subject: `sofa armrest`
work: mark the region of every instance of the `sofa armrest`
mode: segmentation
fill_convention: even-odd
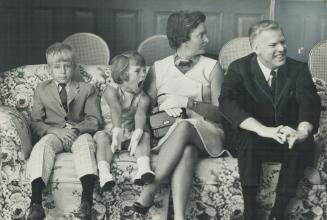
[[[13,108],[5,106],[0,106],[0,143],[1,163],[0,165],[1,169],[1,173],[0,180],[8,179],[12,180],[17,179],[21,179],[21,174],[26,167],[26,161],[32,149],[31,135],[28,124],[22,114]]]

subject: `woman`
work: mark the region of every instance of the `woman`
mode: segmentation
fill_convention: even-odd
[[[176,117],[182,112],[181,108],[187,108],[188,119],[182,119],[177,121],[160,141],[156,148],[159,149],[158,163],[155,174],[155,181],[151,184],[145,186],[137,202],[133,203],[135,211],[145,214],[152,205],[155,193],[161,183],[166,179],[171,177],[171,181],[174,209],[174,219],[185,219],[185,212],[189,194],[192,184],[192,178],[198,155],[216,157],[221,154],[223,141],[223,131],[219,123],[221,119],[218,108],[218,99],[223,78],[223,74],[218,64],[215,60],[202,56],[205,52],[205,48],[208,42],[205,23],[205,15],[201,12],[187,12],[181,11],[170,15],[167,25],[167,36],[171,47],[177,50],[175,54],[154,63],[150,70],[145,83],[145,89],[152,99],[153,103],[158,102],[159,110],[165,110],[168,114]]]

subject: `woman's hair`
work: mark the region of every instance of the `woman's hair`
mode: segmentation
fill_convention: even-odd
[[[169,41],[170,47],[173,49],[178,49],[181,45],[182,43],[187,41],[190,40],[190,33],[201,23],[205,22],[206,18],[206,17],[203,12],[197,11],[190,12],[186,11],[178,11],[180,12],[175,12],[170,15],[168,19],[166,30],[167,37]]]
[[[114,57],[111,62],[112,77],[114,81],[118,84],[122,84],[124,80],[125,81],[129,81],[129,72],[128,74],[129,66],[132,65],[141,66],[145,66],[145,61],[143,57],[136,51],[128,51]]]
[[[46,56],[47,63],[49,64],[53,62],[57,62],[64,61],[71,62],[75,64],[75,59],[72,47],[68,44],[59,42],[53,44],[48,47],[45,54]]]
[[[257,36],[259,36],[261,32],[269,30],[281,30],[282,32],[282,29],[279,24],[275,21],[269,20],[263,20],[257,22],[250,27],[248,33],[251,46],[253,46],[254,41],[256,40]]]

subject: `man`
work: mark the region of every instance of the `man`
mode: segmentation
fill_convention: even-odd
[[[256,195],[262,161],[277,161],[282,163],[277,189],[276,201],[270,217],[274,219],[284,219],[286,207],[290,198],[294,195],[299,179],[303,176],[304,168],[312,162],[311,157],[313,150],[313,134],[317,131],[320,113],[320,100],[307,67],[305,64],[286,57],[286,42],[281,27],[275,21],[265,20],[254,24],[249,30],[250,43],[254,53],[235,61],[230,65],[224,82],[219,100],[221,112],[226,120],[225,125],[226,144],[238,157],[240,175],[245,205],[245,219],[262,219],[256,215]]]
[[[87,83],[75,81],[73,78],[75,67],[75,61],[72,49],[69,45],[62,43],[55,43],[48,48],[46,52],[46,56],[48,67],[53,79],[41,83],[36,87],[32,115],[32,122],[31,127],[34,134],[40,139],[33,148],[29,161],[29,166],[32,183],[32,194],[30,212],[27,218],[28,220],[43,219],[45,216],[44,210],[41,204],[42,200],[42,191],[48,182],[54,163],[56,154],[63,151],[72,152],[76,170],[82,184],[83,189],[81,203],[77,216],[82,219],[91,219],[92,194],[96,178],[97,170],[94,154],[95,148],[95,144],[91,135],[98,130],[102,120],[100,114],[98,97],[95,88]]]

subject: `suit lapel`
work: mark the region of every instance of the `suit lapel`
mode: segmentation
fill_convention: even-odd
[[[259,88],[269,99],[273,104],[274,102],[270,88],[261,70],[257,60],[257,56],[253,56],[251,62],[251,73],[253,74],[253,78],[255,83]]]
[[[66,113],[61,103],[61,100],[60,100],[58,88],[55,82],[52,80],[49,84],[48,86],[50,87],[49,89],[49,93],[50,93],[48,97],[49,97],[50,103],[54,104],[54,107],[59,110],[56,112],[59,112],[63,114],[65,117]],[[52,103],[51,99],[51,97],[54,101]]]
[[[68,107],[70,104],[74,99],[79,92],[80,89],[79,84],[79,83],[75,81],[71,81],[70,88],[69,86],[68,101]]]
[[[281,98],[287,89],[288,86],[286,85],[289,83],[290,77],[289,77],[287,65],[283,65],[283,66],[279,68],[277,75],[277,91],[276,104],[278,104],[281,99]]]

